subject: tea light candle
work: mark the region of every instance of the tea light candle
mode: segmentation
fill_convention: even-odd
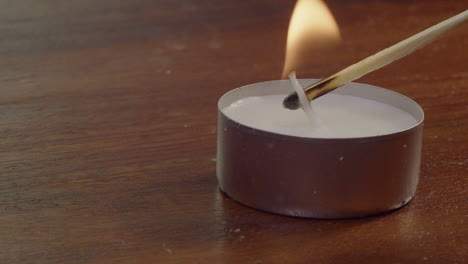
[[[364,84],[350,83],[312,101],[313,114],[320,120],[312,124],[303,110],[290,110],[283,107],[282,100],[292,88],[292,83],[286,79],[246,85],[230,91],[223,95],[218,102],[217,178],[221,189],[236,201],[265,211],[294,216],[325,218],[346,218],[370,215],[398,208],[409,202],[415,193],[419,175],[424,114],[419,105],[409,98],[387,89]],[[298,80],[299,86],[316,81],[312,79]]]
[[[395,133],[414,126],[418,123],[413,116],[402,110],[390,105],[356,96],[330,93],[315,100],[311,103],[317,116],[320,120],[319,125],[313,126],[303,110],[293,110],[285,109],[282,105],[282,101],[287,94],[280,94],[246,97],[235,102],[223,109],[224,114],[235,121],[254,128],[292,136],[320,138],[350,138],[375,136]]]

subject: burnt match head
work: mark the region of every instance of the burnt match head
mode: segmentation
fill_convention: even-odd
[[[298,96],[296,92],[289,94],[283,101],[283,106],[291,110],[296,110],[300,108],[300,104]]]

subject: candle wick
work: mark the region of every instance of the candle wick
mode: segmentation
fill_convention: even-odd
[[[306,116],[309,120],[310,121],[313,128],[317,128],[319,127],[321,122],[313,108],[310,101],[307,98],[303,88],[299,83],[296,77],[295,71],[292,71],[288,76],[291,82],[294,89],[298,96],[300,105]]]

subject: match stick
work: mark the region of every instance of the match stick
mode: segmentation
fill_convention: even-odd
[[[398,43],[362,60],[324,79],[306,87],[304,90],[308,100],[311,101],[335,89],[389,64],[412,53],[417,49],[427,44],[460,25],[468,19],[468,10],[441,22],[421,32]],[[293,92],[286,97],[283,102],[283,106],[292,110],[300,108],[299,99],[297,93]]]

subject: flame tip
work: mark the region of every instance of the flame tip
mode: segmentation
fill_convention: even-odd
[[[338,26],[326,4],[321,0],[298,0],[295,5],[289,26],[287,38],[286,57],[282,77],[284,78],[293,69],[298,67],[299,61],[304,61],[304,53],[312,51],[316,52],[326,46],[329,46],[341,42],[341,35]]]

